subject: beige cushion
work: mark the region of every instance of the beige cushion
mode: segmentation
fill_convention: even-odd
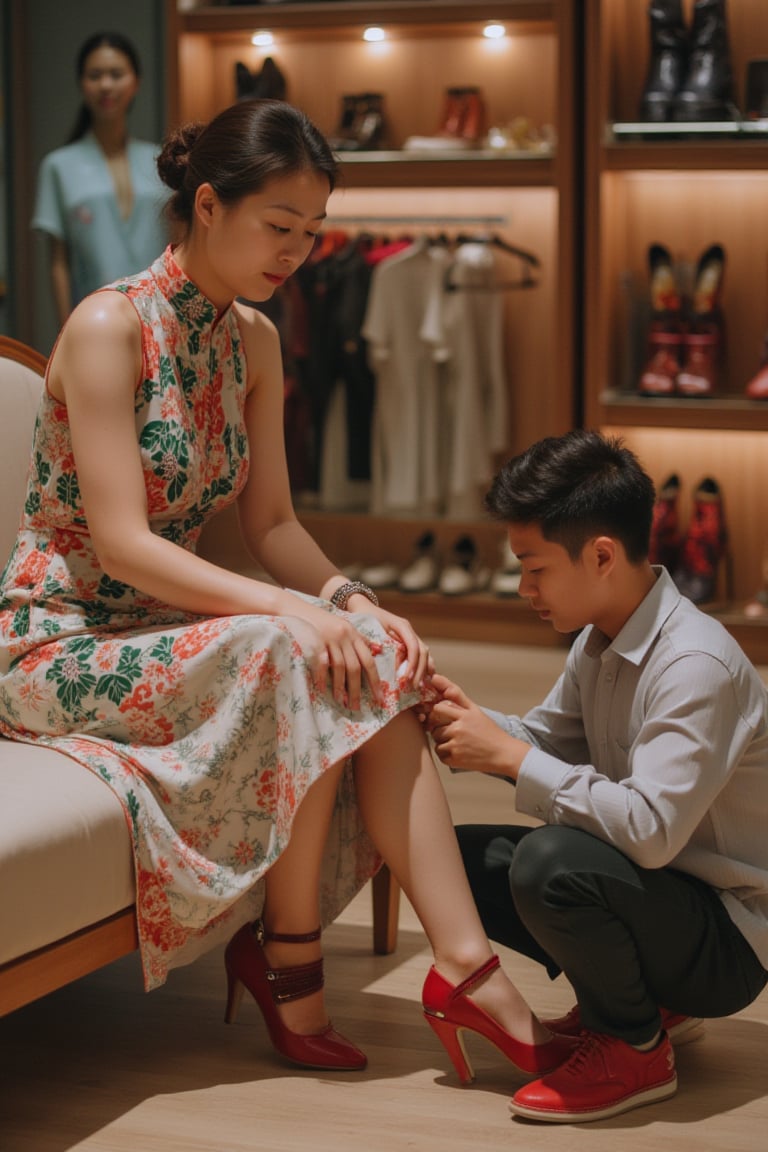
[[[133,904],[135,891],[131,845],[122,805],[110,788],[91,771],[66,756],[53,750],[0,739],[0,964],[84,928]]]
[[[0,739],[0,964],[57,940],[121,910],[134,902],[134,875],[129,835],[121,804],[109,787],[89,770],[59,752]],[[17,533],[26,486],[34,424],[43,385],[40,374],[6,357],[0,357],[0,569],[4,565]]]
[[[34,425],[43,385],[42,378],[31,369],[4,357],[0,357],[0,572],[5,564],[18,532],[23,501],[25,493]]]

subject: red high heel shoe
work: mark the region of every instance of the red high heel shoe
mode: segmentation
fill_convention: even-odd
[[[278,1052],[292,1062],[309,1068],[339,1071],[363,1070],[368,1063],[365,1054],[335,1031],[330,1024],[318,1034],[303,1035],[287,1029],[277,1010],[277,1005],[304,997],[320,990],[323,985],[323,959],[301,965],[276,969],[269,968],[263,949],[265,940],[293,943],[308,943],[320,939],[321,929],[302,935],[266,933],[260,920],[255,925],[247,924],[236,933],[225,949],[225,962],[228,990],[225,1022],[233,1023],[245,987],[252,994],[261,1011],[273,1045]]]
[[[558,1036],[541,1045],[530,1045],[515,1039],[490,1016],[468,998],[468,992],[501,964],[498,955],[494,955],[459,985],[453,986],[432,966],[427,975],[422,994],[424,1015],[445,1048],[462,1083],[470,1083],[475,1078],[464,1044],[463,1031],[467,1030],[477,1033],[495,1045],[518,1070],[531,1075],[539,1076],[563,1063],[573,1052],[574,1038]]]

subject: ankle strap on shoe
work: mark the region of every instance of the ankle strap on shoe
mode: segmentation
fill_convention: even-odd
[[[322,958],[307,964],[277,969],[268,969],[266,975],[273,1001],[277,1004],[284,1003],[303,998],[321,990],[324,984],[323,963]]]
[[[318,941],[321,937],[321,926],[312,931],[304,934],[295,934],[268,932],[264,926],[263,921],[259,920],[254,923],[254,933],[259,943],[262,944],[266,941],[270,941],[282,943],[308,943]]]
[[[482,966],[477,969],[454,989],[452,994],[452,998],[457,998],[463,995],[480,982],[484,978],[500,966],[500,961],[498,955],[494,954]]]

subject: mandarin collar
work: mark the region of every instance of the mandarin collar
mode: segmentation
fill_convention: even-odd
[[[182,321],[194,328],[201,329],[207,326],[212,326],[226,317],[231,311],[232,303],[219,315],[216,306],[181,269],[174,256],[173,246],[169,244],[165,250],[152,266],[152,271],[161,291]]]

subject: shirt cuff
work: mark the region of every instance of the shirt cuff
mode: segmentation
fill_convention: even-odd
[[[556,798],[569,771],[569,766],[564,764],[561,760],[533,746],[524,757],[518,773],[515,804],[518,811],[547,823],[557,823],[551,818]]]

